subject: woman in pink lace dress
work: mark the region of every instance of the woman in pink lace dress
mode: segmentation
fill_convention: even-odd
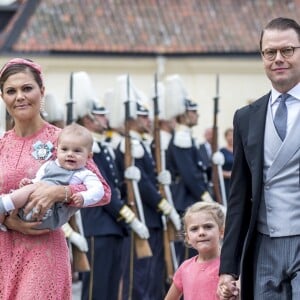
[[[41,72],[39,65],[29,60],[17,58],[8,62],[0,71],[0,88],[7,110],[15,122],[13,129],[5,133],[0,140],[0,194],[9,192],[13,189],[17,189],[20,181],[23,177],[33,178],[37,170],[46,160],[53,159],[58,134],[60,129],[44,121],[40,116],[41,102],[44,95],[44,87]],[[71,270],[68,250],[65,238],[61,229],[52,231],[46,230],[38,230],[34,228],[39,222],[26,223],[19,218],[16,211],[11,215],[6,217],[5,224],[9,230],[0,232],[0,300],[46,300],[50,299],[61,300],[71,299]],[[85,189],[83,185],[69,186],[66,191],[63,186],[50,186],[43,184],[31,195],[29,203],[26,208],[28,212],[34,207],[40,211],[40,218],[56,202],[67,202],[72,193]],[[89,169],[95,172],[103,183],[105,195],[97,205],[104,205],[110,201],[110,189],[94,164],[91,160],[88,165]]]

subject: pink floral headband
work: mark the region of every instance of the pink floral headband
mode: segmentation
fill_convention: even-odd
[[[42,81],[43,82],[41,66],[38,64],[32,61],[26,59],[20,58],[13,58],[5,64],[2,68],[0,72],[0,77],[1,79],[2,75],[10,66],[18,64],[22,64],[28,66],[29,66],[35,70],[36,70],[40,77]]]

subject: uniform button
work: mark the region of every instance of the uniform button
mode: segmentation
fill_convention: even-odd
[[[270,232],[273,233],[275,232],[275,229],[274,228],[270,228]]]
[[[271,212],[272,211],[272,207],[268,206],[267,209],[268,212]]]
[[[267,190],[271,189],[270,188],[270,186],[266,185],[265,188]]]

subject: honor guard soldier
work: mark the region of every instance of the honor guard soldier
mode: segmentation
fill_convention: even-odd
[[[44,102],[44,109],[42,112],[43,117],[50,123],[60,128],[64,128],[66,124],[65,117],[65,109],[62,103],[56,98],[54,94],[50,93],[49,93],[45,95]]]
[[[109,148],[112,148],[114,152],[115,151],[121,141],[124,134],[124,124],[119,124],[121,125],[117,128],[112,127],[110,120],[108,120],[108,127],[105,133],[106,136],[105,141],[109,144]],[[111,103],[113,100],[114,94],[113,89],[109,89],[104,93],[103,98],[103,102],[105,107],[110,111],[112,111],[110,108]],[[113,111],[120,111],[120,108],[116,109],[114,106]],[[115,157],[115,155],[113,152],[113,156]]]
[[[177,227],[180,227],[180,218],[173,206],[169,204],[167,200],[162,197],[157,188],[157,175],[155,172],[155,164],[152,156],[146,148],[142,140],[143,134],[149,130],[149,110],[140,103],[136,102],[136,116],[126,120],[128,125],[130,140],[133,147],[132,152],[134,160],[134,165],[126,169],[124,165],[125,145],[124,141],[121,142],[116,152],[116,158],[119,168],[126,179],[136,180],[138,183],[138,189],[140,196],[145,221],[150,233],[150,238],[148,239],[152,253],[152,257],[138,258],[135,254],[133,262],[128,259],[127,272],[124,278],[124,289],[123,300],[131,299],[140,300],[140,299],[157,300],[163,299],[165,293],[164,288],[164,274],[163,231],[161,216],[164,215],[168,216]],[[129,271],[133,267],[133,279],[132,281]]]
[[[155,172],[155,164],[152,156],[144,144],[143,140],[143,136],[149,125],[149,111],[137,102],[137,119],[131,121],[131,129],[130,134],[132,139],[139,142],[139,156],[135,157],[135,165],[140,172],[141,177],[138,183],[142,201],[146,224],[150,233],[149,241],[153,256],[148,258],[134,260],[134,270],[132,299],[163,299],[164,293],[164,267],[165,269],[163,250],[163,228],[161,218],[162,214],[169,215],[173,220],[177,227],[180,227],[180,219],[173,206],[167,202],[157,190],[157,176]],[[123,300],[127,299],[129,292],[124,280],[124,295]],[[123,156],[120,155],[122,143],[116,158]]]
[[[109,185],[111,189],[111,200],[108,205],[100,207],[92,207],[81,209],[82,220],[84,232],[89,244],[88,258],[90,263],[90,272],[86,272],[82,273],[82,300],[90,299],[99,300],[106,300],[108,299],[117,300],[122,272],[122,264],[123,256],[122,249],[124,237],[127,235],[130,228],[136,232],[142,239],[148,238],[149,234],[148,230],[136,217],[132,210],[125,204],[120,195],[118,174],[113,157],[110,150],[104,141],[105,137],[104,133],[108,126],[107,111],[106,107],[99,107],[94,103],[95,96],[89,95],[90,91],[85,91],[82,83],[81,76],[76,76],[72,79],[77,79],[80,83],[81,91],[79,95],[74,95],[75,106],[77,113],[77,122],[91,131],[94,139],[93,152],[93,158],[96,164]]]
[[[170,87],[170,83],[168,79],[165,85],[163,82],[158,82],[157,76],[155,73],[154,84],[153,109],[154,110],[153,137],[152,150],[155,163],[156,172],[158,175],[158,185],[159,191],[166,200],[174,207],[174,203],[170,189],[171,181],[171,175],[169,171],[166,167],[166,152],[176,124],[175,120],[175,116],[184,112],[185,110],[184,101],[184,97],[181,97],[180,91]],[[165,269],[165,278],[166,290],[168,290],[173,279],[174,274],[178,266],[178,262],[176,254],[174,241],[178,239],[178,232],[182,227],[176,227],[162,215],[164,251]]]
[[[175,130],[167,151],[167,169],[172,173],[172,180],[171,189],[175,206],[180,215],[182,216],[187,207],[198,201],[213,201],[208,191],[208,186],[202,165],[198,149],[192,136],[191,128],[197,124],[198,120],[198,104],[186,98],[185,103],[186,111],[182,114],[176,117],[177,124]],[[194,254],[191,249],[186,248],[183,242],[177,242],[176,247],[177,254],[180,262]]]

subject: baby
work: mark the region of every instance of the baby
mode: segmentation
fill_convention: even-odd
[[[53,230],[61,226],[68,221],[71,216],[81,207],[89,206],[98,202],[104,195],[104,189],[102,184],[96,175],[85,167],[86,163],[93,155],[92,149],[93,139],[91,133],[85,128],[77,124],[72,124],[65,127],[61,132],[58,138],[57,159],[48,161],[41,166],[33,180],[25,178],[21,181],[19,189],[0,197],[0,224],[2,224],[5,218],[5,214],[16,208],[21,208],[25,206],[31,193],[33,192],[40,181],[45,182],[50,184],[63,185],[66,192],[66,200],[69,192],[67,185],[84,184],[87,190],[72,195],[70,199],[76,206],[71,206],[64,202],[56,202],[53,207],[48,210],[44,216],[41,224],[36,228],[41,229],[47,228]],[[28,221],[35,221],[37,215],[41,210],[36,206],[29,214],[25,215],[23,209],[20,209],[19,214],[22,219]]]

